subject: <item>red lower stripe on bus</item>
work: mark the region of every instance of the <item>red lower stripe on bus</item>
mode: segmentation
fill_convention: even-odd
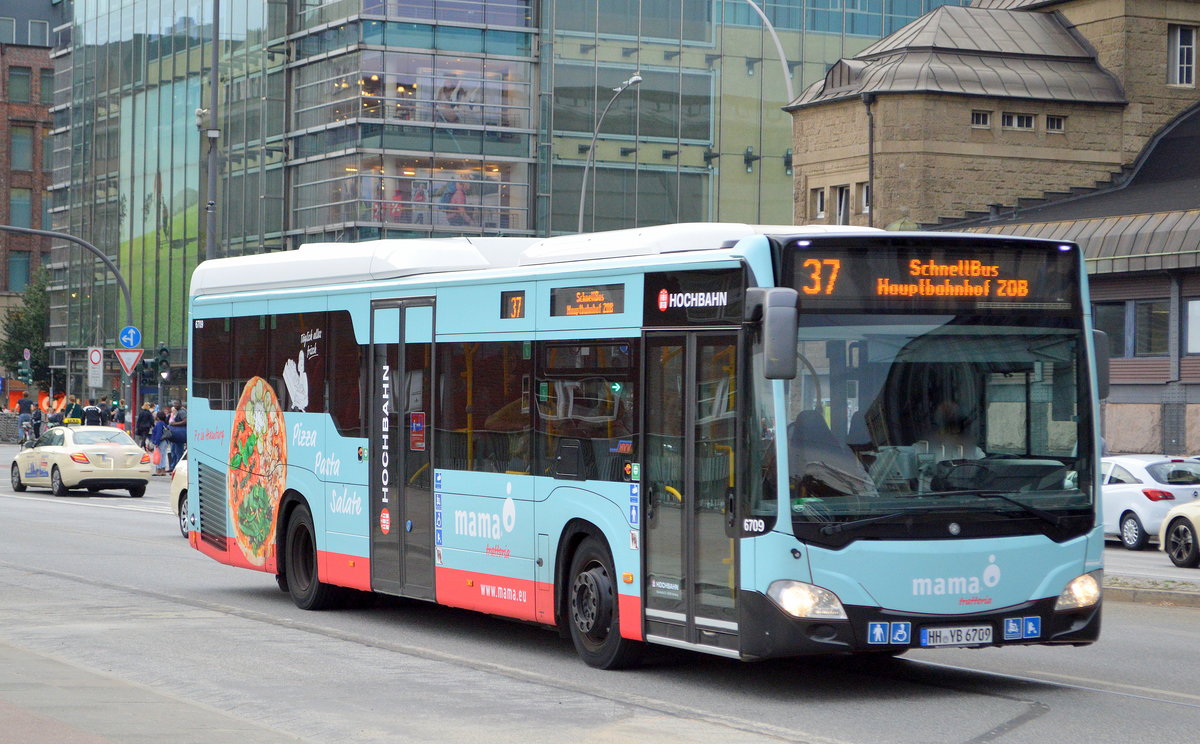
[[[371,581],[370,560],[364,557],[323,551],[318,551],[318,570],[322,581],[339,586],[366,591],[371,591]]]
[[[620,631],[621,637],[639,641],[644,640],[642,625],[642,605],[640,597],[634,595],[618,594],[618,606]]]
[[[435,572],[436,599],[439,604],[475,610],[501,616],[534,621],[538,619],[535,610],[535,596],[540,598],[542,594],[536,592],[536,581],[509,578],[440,567]]]

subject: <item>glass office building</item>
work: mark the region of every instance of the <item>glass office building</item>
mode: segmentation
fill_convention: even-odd
[[[163,343],[182,359],[188,276],[205,248],[207,130],[218,130],[217,256],[289,249],[303,242],[439,235],[548,235],[576,230],[584,164],[590,166],[584,229],[610,229],[676,221],[792,222],[791,131],[785,73],[797,93],[829,67],[947,0],[760,0],[783,45],[784,64],[752,5],[745,0],[270,0],[220,3],[217,116],[197,121],[196,109],[209,108],[212,0],[66,0],[68,21],[54,31],[56,64],[54,225],[95,243],[117,262],[132,288],[135,318],[149,349]],[[56,248],[52,338],[75,377],[81,374],[85,346],[113,346],[125,313],[114,282],[101,265],[65,244]],[[597,121],[617,86],[637,72],[643,80],[612,100],[592,150]]]

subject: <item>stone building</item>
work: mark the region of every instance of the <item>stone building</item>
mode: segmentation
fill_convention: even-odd
[[[851,58],[840,60],[793,102],[796,221],[884,225],[903,220],[923,225],[961,218],[968,212],[1000,211],[1046,195],[1107,185],[1122,177],[1154,135],[1197,100],[1194,76],[1195,30],[1200,21],[1200,3],[1177,0],[975,0],[970,7],[942,6]]]

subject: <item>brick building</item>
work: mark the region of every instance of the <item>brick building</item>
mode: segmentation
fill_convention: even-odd
[[[54,66],[50,56],[48,20],[6,18],[0,6],[0,40],[7,39],[7,43],[0,41],[0,224],[48,229],[48,219],[52,148],[50,143],[51,125],[50,106],[54,90]],[[0,232],[0,314],[18,302],[31,274],[41,265],[48,249],[46,239]]]

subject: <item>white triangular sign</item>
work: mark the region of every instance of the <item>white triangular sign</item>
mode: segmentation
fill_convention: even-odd
[[[125,373],[132,376],[134,370],[143,356],[144,349],[115,349],[114,353],[117,357]]]

